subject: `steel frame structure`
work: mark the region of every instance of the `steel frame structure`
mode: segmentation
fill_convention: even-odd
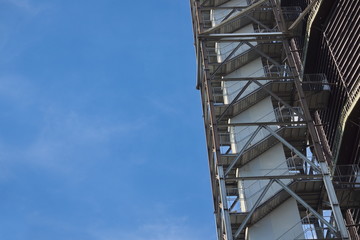
[[[256,223],[287,199],[293,198],[298,202],[301,218],[311,216],[322,229],[316,228],[317,239],[350,239],[344,222],[338,198],[344,203],[344,194],[339,196],[339,191],[335,191],[331,173],[333,167],[325,155],[323,146],[325,140],[320,138],[318,127],[311,118],[325,92],[326,79],[310,81],[303,81],[307,77],[302,74],[301,59],[293,39],[295,30],[300,21],[317,1],[315,0],[302,12],[298,12],[295,18],[288,20],[284,15],[280,0],[248,0],[246,6],[223,6],[230,0],[190,0],[194,32],[197,63],[197,87],[200,91],[201,95],[207,145],[216,224],[218,239],[230,240],[247,239],[247,228]],[[235,169],[248,164],[262,149],[271,147],[276,143],[281,143],[292,162],[286,164],[288,169],[297,169],[280,175],[268,175],[245,177],[235,176]],[[274,108],[278,106],[279,111],[289,111],[289,115],[269,121],[234,123],[229,122],[230,118],[254,105],[265,97],[271,97]],[[234,211],[241,198],[237,187],[240,181],[268,181],[251,208],[244,211]],[[249,76],[233,78],[226,76],[255,57],[260,57],[270,70],[265,76]],[[239,152],[233,152],[228,143],[230,139],[228,129],[235,126],[252,127],[256,128]],[[221,92],[221,85],[225,82],[245,82],[232,101],[225,104]],[[221,42],[233,44],[233,48],[222,61],[217,60],[216,45]],[[219,24],[212,26],[210,19],[210,12],[217,9],[228,10]],[[237,29],[245,24],[254,24],[261,30],[257,32],[237,33]],[[274,184],[281,188],[270,200],[263,198]],[[268,135],[259,142],[253,142],[261,130]],[[257,86],[256,91],[245,93],[251,84]],[[247,46],[248,50],[240,55],[236,52],[243,46]],[[331,218],[324,217],[324,209],[331,213]]]

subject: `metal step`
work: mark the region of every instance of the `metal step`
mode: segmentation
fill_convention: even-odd
[[[314,209],[317,209],[324,202],[329,201],[326,197],[322,199],[323,182],[321,178],[319,179],[309,180],[295,181],[289,184],[290,189],[296,193],[297,195]],[[287,200],[291,197],[285,190],[281,190],[273,196],[268,199],[259,206],[254,212],[251,218],[246,226],[249,227],[255,224],[262,219]],[[336,188],[336,193],[339,200],[340,206],[345,209],[352,208],[360,208],[360,188],[357,188],[354,192],[354,189],[341,187],[342,189]],[[238,229],[248,213],[231,213],[230,216],[232,226],[234,229]],[[303,218],[307,213],[307,209],[300,204],[298,204],[300,215]],[[349,203],[349,199],[351,199],[351,205],[345,203]]]
[[[268,56],[273,59],[278,59],[281,55],[282,47],[282,43],[262,43],[257,45],[253,48],[251,48],[236,56],[232,58],[226,62],[218,69],[221,63],[214,62],[210,62],[209,65],[210,74],[214,73],[217,69],[216,75],[220,75],[220,76],[228,74],[253,61],[257,58],[262,56],[254,49],[259,50]]]
[[[348,183],[340,183],[334,182],[334,189],[335,187],[337,197],[341,208],[347,209],[350,208],[360,208],[360,184]],[[325,201],[328,201],[327,197],[326,199],[325,197]]]
[[[237,163],[234,167],[234,169],[243,166],[248,163],[255,158],[259,156],[268,150],[279,142],[274,136],[270,135],[256,143],[247,149],[240,158]],[[306,138],[307,129],[305,125],[301,126],[291,127],[283,127],[275,131],[276,132],[296,148],[301,151],[304,151],[306,144],[305,140]],[[226,169],[230,164],[237,156],[237,154],[225,154],[227,155],[222,155],[219,161],[219,165],[223,165]]]
[[[292,191],[293,191],[313,208],[316,209],[321,195],[321,190],[323,183],[321,179],[319,180],[295,181],[288,185]],[[259,221],[279,206],[288,199],[291,197],[285,190],[280,190],[279,192],[267,200],[258,207],[254,213],[250,221],[250,225],[254,224]],[[313,194],[311,198],[309,198],[309,194]]]
[[[320,199],[321,195],[321,191],[323,183],[321,179],[316,179],[318,180],[296,181],[289,184],[290,189],[307,202],[312,208],[316,209]],[[285,190],[281,190],[261,204],[254,212],[252,216],[246,226],[248,227],[255,224],[266,216],[283,203],[291,197]],[[247,213],[231,213],[230,216],[232,227],[238,229],[246,217]]]
[[[228,114],[225,115],[225,118],[230,118],[239,114],[253,106],[258,103],[266,97],[270,96],[266,89],[271,91],[278,96],[283,100],[291,105],[291,99],[293,96],[292,92],[294,88],[294,85],[292,81],[284,81],[282,82],[269,82],[265,84],[264,88],[260,88],[260,87],[243,97],[239,100],[233,104],[233,106],[228,110]],[[228,104],[220,105],[215,106],[215,114],[218,118],[225,110],[228,106]]]
[[[208,0],[206,4],[204,5],[207,7],[215,7],[223,4],[230,1],[231,0]],[[205,0],[202,0],[204,1],[201,1],[202,4]]]
[[[293,82],[289,81],[285,81],[283,82],[270,82],[266,83],[264,88],[263,88],[259,88],[238,100],[231,106],[227,113],[224,117],[226,119],[231,118],[243,112],[261,101],[270,95],[265,89],[269,90],[275,94],[281,99],[288,104],[292,106],[299,107],[297,94],[293,92],[295,88]],[[313,91],[305,91],[306,98],[310,109],[315,110],[324,109],[327,105],[330,93],[327,89],[322,91],[315,92]],[[228,104],[215,105],[215,116],[218,118],[227,108],[230,105]],[[274,98],[272,98],[274,106],[278,101]],[[221,101],[221,98],[216,99]]]
[[[261,7],[261,10],[257,10],[249,11],[245,14],[239,14],[235,17],[228,21],[214,31],[212,32],[217,34],[222,33],[232,33],[238,30],[251,23],[252,23],[252,19],[250,18],[253,18],[266,25],[274,22],[274,18],[273,11],[271,8],[267,7]]]

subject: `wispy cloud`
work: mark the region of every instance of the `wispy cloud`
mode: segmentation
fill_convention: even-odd
[[[0,0],[0,3],[3,2],[11,4],[24,11],[32,15],[36,15],[38,14],[46,8],[45,5],[37,5],[33,4],[30,0]]]
[[[109,116],[103,116],[100,114],[90,114],[85,111],[72,109],[72,107],[61,102],[54,101],[33,85],[30,80],[18,75],[5,76],[0,76],[0,99],[3,104],[6,104],[11,111],[9,114],[16,114],[21,118],[25,117],[31,112],[33,121],[31,126],[21,126],[26,124],[26,119],[19,119],[17,123],[19,127],[24,128],[24,135],[28,140],[9,143],[4,136],[0,136],[0,147],[1,151],[0,156],[3,156],[0,162],[0,169],[2,163],[7,166],[5,163],[10,161],[13,164],[30,164],[40,167],[45,168],[50,171],[63,172],[71,171],[71,167],[77,167],[80,163],[94,159],[99,159],[101,155],[114,151],[114,145],[118,145],[128,143],[130,137],[143,131],[147,126],[147,119],[137,118],[133,119],[129,118],[123,120],[113,119]],[[146,161],[143,158],[140,162]]]
[[[15,74],[11,75],[1,75],[0,78],[0,98],[4,101],[8,101],[17,106],[22,106],[30,104],[32,101],[33,96],[34,92],[34,89],[27,79],[20,75],[16,75]]]
[[[151,203],[150,201],[145,205],[139,206],[138,211],[132,213],[130,219],[138,218],[138,222],[132,226],[134,227],[125,228],[121,225],[117,227],[113,225],[110,227],[95,226],[89,230],[89,234],[96,240],[121,240],[125,239],[138,240],[195,240],[214,239],[213,225],[209,226],[199,223],[194,224],[193,218],[186,215],[178,214],[175,215],[171,213],[174,206],[170,206],[167,202],[160,201]],[[122,218],[127,219],[123,215]]]
[[[0,53],[2,57],[0,60],[0,64],[6,64],[11,63],[16,59],[20,58],[24,52],[41,39],[42,35],[38,33],[24,35],[27,29],[33,26],[34,22],[30,20],[37,18],[41,19],[40,24],[36,22],[36,27],[45,24],[49,24],[50,14],[46,15],[44,13],[50,10],[55,10],[54,3],[51,1],[38,3],[40,1],[22,0],[0,0],[0,14],[4,15],[0,25]],[[18,37],[20,36],[27,36],[25,37]]]
[[[110,141],[125,142],[130,135],[142,130],[147,124],[138,119],[133,122],[114,122],[84,115],[78,112],[55,109],[50,109],[44,115],[45,120],[41,130],[32,144],[28,146],[24,152],[27,159],[33,163],[43,167],[52,168],[55,170],[65,170],[70,161],[72,166],[76,161],[85,161],[81,158],[89,158],[89,155],[94,154],[90,157],[96,157],[109,151],[109,145]]]

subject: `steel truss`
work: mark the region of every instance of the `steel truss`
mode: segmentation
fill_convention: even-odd
[[[287,19],[278,0],[248,0],[246,6],[223,6],[230,0],[190,0],[193,20],[197,60],[197,87],[201,93],[210,171],[218,239],[233,240],[247,238],[247,228],[258,222],[287,199],[294,198],[298,203],[301,216],[305,218],[308,225],[311,214],[312,224],[318,226],[315,231],[318,239],[349,239],[330,171],[332,166],[325,158],[321,140],[318,135],[316,126],[312,119],[312,114],[318,108],[326,105],[328,95],[326,77],[320,74],[315,76],[303,76],[301,62],[292,41],[293,36],[292,32],[311,7],[306,8],[303,13],[299,12],[294,19]],[[284,165],[286,170],[283,174],[243,177],[235,175],[236,169],[244,166],[277,143],[282,143],[287,159]],[[238,123],[232,123],[229,119],[246,110],[266,97],[271,97],[276,119],[265,121]],[[241,199],[238,186],[241,182],[250,181],[267,181],[251,208],[242,211],[238,206]],[[258,57],[263,62],[265,75],[259,76],[252,75],[234,78],[225,76]],[[235,153],[231,148],[231,136],[228,129],[241,126],[255,129],[245,140],[242,148]],[[225,103],[222,88],[224,82],[240,82],[244,83],[232,101]],[[224,15],[215,27],[211,22],[210,17],[212,10],[225,10]],[[233,46],[219,61],[217,49],[219,43],[227,43]],[[258,31],[243,33],[235,32],[249,23]],[[279,190],[271,198],[265,199],[265,195],[273,185],[277,185]],[[332,213],[330,218],[323,217],[324,209]],[[260,133],[264,136],[261,140],[254,141]],[[248,92],[249,86],[256,86],[255,90]],[[244,46],[245,50],[239,53]]]

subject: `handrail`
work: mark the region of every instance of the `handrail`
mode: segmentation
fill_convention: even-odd
[[[283,106],[281,107],[275,108],[274,110],[270,111],[254,122],[274,122],[274,123],[278,122],[289,121],[294,122],[294,123],[303,121],[304,120],[291,109]],[[254,129],[254,126],[248,126],[244,127],[237,126],[233,127],[229,127],[230,131],[231,132],[225,133],[220,133],[218,134],[222,136],[229,135],[230,137],[230,143],[237,144],[245,141],[251,137],[253,133],[250,129]],[[261,133],[259,133],[260,136],[262,132],[263,133],[265,139],[270,133],[265,130],[261,131],[260,129]],[[273,113],[276,117],[269,120],[265,119],[272,115]],[[258,140],[251,144],[253,144],[256,142],[260,141],[261,139]],[[300,111],[300,108],[296,108],[296,110]],[[242,136],[239,140],[237,136]],[[277,130],[279,127],[274,126]],[[219,143],[222,145],[222,142]]]

